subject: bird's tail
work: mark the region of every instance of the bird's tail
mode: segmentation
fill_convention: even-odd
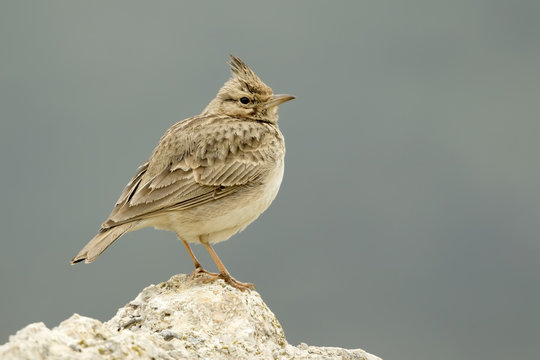
[[[89,241],[79,253],[71,260],[71,264],[73,265],[82,261],[85,260],[85,263],[89,263],[93,261],[103,252],[116,240],[123,235],[131,230],[136,223],[126,223],[106,229],[102,229],[93,239]]]

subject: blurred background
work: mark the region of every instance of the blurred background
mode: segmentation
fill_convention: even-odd
[[[174,122],[199,113],[228,78],[227,54],[231,53],[245,60],[276,93],[293,93],[298,99],[281,107],[280,126],[287,143],[286,170],[280,193],[270,209],[243,232],[215,248],[235,278],[253,283],[281,322],[289,342],[364,349],[385,359],[454,359],[459,356],[477,359],[535,358],[540,351],[539,335],[540,309],[540,141],[540,1],[300,1],[236,2],[128,1],[29,1],[5,0],[0,3],[0,333],[0,343],[30,322],[44,321],[51,328],[75,312],[105,321],[149,284],[165,281],[173,274],[192,272],[192,261],[174,234],[148,229],[125,235],[93,264],[70,267],[69,260],[94,236],[126,183],[148,157],[164,131]],[[203,247],[194,248],[208,269],[216,269]]]

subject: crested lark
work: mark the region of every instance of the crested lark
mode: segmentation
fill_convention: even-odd
[[[165,132],[151,156],[141,167],[125,188],[108,219],[102,225],[98,234],[71,260],[72,264],[84,261],[90,264],[117,239],[126,233],[147,227],[174,231],[187,249],[195,265],[193,274],[202,273],[221,278],[231,285],[242,290],[254,288],[253,284],[239,282],[231,276],[210,244],[224,241],[245,228],[267,209],[277,194],[283,176],[285,148],[284,139],[278,127],[278,105],[293,99],[292,95],[274,95],[272,90],[239,58],[231,56],[232,78],[228,80],[201,114],[176,123]],[[210,273],[203,269],[190,247],[189,243],[201,243],[208,251],[219,269],[219,274]]]

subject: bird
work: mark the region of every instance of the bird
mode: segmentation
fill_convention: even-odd
[[[71,261],[72,265],[82,262],[91,263],[117,239],[126,233],[149,227],[174,232],[186,248],[195,267],[192,276],[203,274],[214,279],[220,278],[230,285],[242,291],[255,288],[254,284],[241,282],[232,277],[211,245],[227,240],[235,234],[243,230],[268,208],[275,198],[281,185],[284,171],[285,144],[283,135],[278,126],[278,106],[296,98],[292,95],[276,94],[240,58],[230,55],[231,76],[220,89],[215,97],[200,114],[175,123],[163,135],[147,161],[143,163],[125,187],[108,218],[103,223],[97,235],[89,241]],[[205,270],[195,255],[189,244],[202,244],[210,254],[220,273],[212,273]]]

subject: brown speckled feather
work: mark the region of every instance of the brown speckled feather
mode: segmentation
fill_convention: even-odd
[[[274,165],[273,162],[282,157],[284,150],[282,136],[276,128],[267,123],[223,116],[201,115],[175,124],[164,134],[149,161],[141,166],[140,170],[128,184],[119,199],[109,218],[101,226],[106,228],[128,222],[154,216],[170,209],[185,209],[203,204],[231,194],[255,181]]]

